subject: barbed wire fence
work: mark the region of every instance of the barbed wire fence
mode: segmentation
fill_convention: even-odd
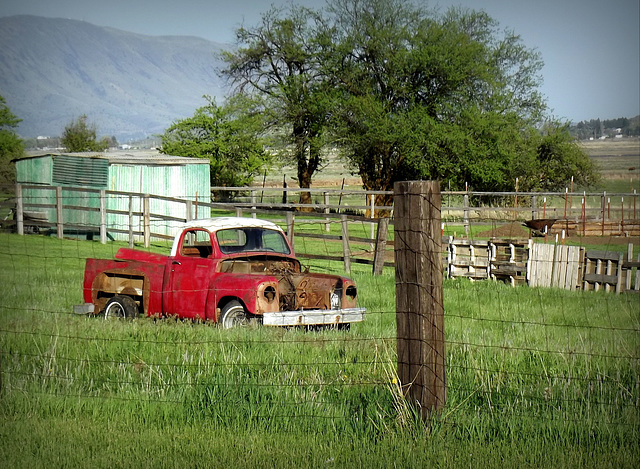
[[[6,291],[0,298],[0,389],[4,418],[29,412],[75,414],[103,409],[114,412],[131,411],[141,420],[212,421],[221,426],[261,429],[272,432],[313,432],[334,431],[373,436],[420,426],[445,429],[458,438],[553,438],[567,445],[627,444],[633,457],[640,432],[640,294],[617,294],[608,282],[620,265],[627,263],[620,283],[636,285],[638,245],[628,247],[635,237],[587,236],[568,230],[559,238],[547,231],[534,238],[519,222],[488,211],[466,226],[464,209],[444,215],[427,239],[440,262],[430,262],[443,273],[442,297],[423,298],[419,292],[433,287],[433,279],[409,280],[408,289],[419,293],[405,297],[405,313],[397,309],[396,297],[409,266],[399,265],[393,251],[407,247],[392,218],[382,260],[387,263],[379,275],[372,275],[375,238],[371,237],[372,221],[363,216],[348,218],[322,211],[319,218],[297,212],[293,218],[257,209],[258,216],[273,217],[286,229],[293,227],[296,252],[313,271],[348,273],[358,282],[360,305],[367,308],[366,320],[347,331],[325,330],[317,332],[269,327],[227,330],[199,322],[146,318],[129,322],[74,315],[71,306],[82,302],[82,279],[86,257],[111,258],[128,240],[89,241],[82,238],[96,227],[76,222],[71,233],[48,233],[20,235],[6,231],[0,233],[0,281]],[[544,287],[530,284],[532,245],[559,246],[572,244],[584,252],[574,267],[581,274],[565,286]],[[144,211],[120,208],[120,224],[112,233],[136,233],[138,248],[168,254],[170,237],[146,239]],[[443,350],[438,362],[414,363],[404,372],[401,340],[415,341],[417,357],[432,360],[431,350]],[[251,206],[211,206],[206,213],[203,204],[198,215],[249,214]],[[597,271],[588,272],[584,259],[593,251],[617,254],[601,260]],[[551,274],[563,262],[554,255],[536,261]],[[177,220],[157,219],[151,224],[170,233]],[[443,309],[443,324],[423,315],[434,307]],[[421,211],[408,210],[419,226],[428,222]],[[125,207],[130,207],[131,195],[111,194]],[[417,271],[429,257],[422,254],[411,258]],[[437,388],[437,405],[426,394]],[[344,263],[351,256],[372,261]],[[417,314],[415,323],[397,314]],[[95,194],[90,206],[99,207],[99,194]],[[138,216],[135,230],[127,221]]]

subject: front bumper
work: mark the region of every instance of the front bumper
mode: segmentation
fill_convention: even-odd
[[[93,303],[84,303],[82,304],[73,306],[73,311],[75,314],[84,315],[90,314],[95,312],[95,307]]]
[[[313,310],[285,311],[264,313],[262,323],[267,326],[292,326],[315,325],[332,325],[352,323],[363,321],[366,310],[365,308],[344,308],[346,309],[328,310]]]

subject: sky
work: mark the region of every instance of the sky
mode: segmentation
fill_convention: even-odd
[[[526,46],[539,52],[545,65],[542,70],[543,84],[540,88],[554,117],[571,122],[600,118],[633,117],[640,114],[640,2],[635,0],[442,0],[424,1],[424,5],[444,11],[452,5],[484,11],[500,23],[500,27],[512,30],[519,35]],[[0,17],[22,14],[82,20],[100,26],[106,26],[146,35],[180,35],[195,36],[222,43],[233,43],[235,30],[241,25],[250,26],[258,24],[261,15],[273,5],[287,5],[289,0],[3,0],[0,4]],[[294,0],[296,4],[318,8],[324,4],[324,0]]]

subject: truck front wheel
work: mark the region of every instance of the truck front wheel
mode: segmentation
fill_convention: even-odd
[[[219,322],[223,328],[227,329],[240,326],[247,326],[250,322],[249,316],[245,309],[238,301],[232,300],[223,307],[220,315]]]
[[[123,295],[116,295],[107,302],[104,312],[105,319],[118,318],[124,318],[131,319],[137,317],[139,313],[138,305],[136,303],[131,297]]]

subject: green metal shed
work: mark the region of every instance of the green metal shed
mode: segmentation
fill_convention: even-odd
[[[65,224],[95,228],[100,227],[100,205],[99,190],[133,193],[205,202],[210,202],[210,168],[208,159],[179,157],[161,154],[157,151],[111,151],[103,153],[90,153],[38,154],[15,160],[18,184],[44,186],[40,188],[25,188],[22,193],[26,210],[37,210],[45,213],[50,222],[56,222],[56,209],[51,207],[56,204],[56,192],[50,188],[61,187],[64,208],[63,215]],[[131,203],[134,212],[142,212],[143,204],[142,197],[107,192],[106,211],[118,211],[122,213],[107,213],[107,230],[129,230],[129,208]],[[186,218],[185,204],[151,197],[150,202],[150,213],[179,218]],[[152,232],[169,235],[173,234],[177,222],[151,218]],[[141,232],[142,218],[135,215],[133,230]],[[198,218],[210,216],[209,207],[199,207]],[[112,232],[108,235],[114,239],[128,239],[128,234]],[[77,207],[87,207],[95,210],[78,210]]]

